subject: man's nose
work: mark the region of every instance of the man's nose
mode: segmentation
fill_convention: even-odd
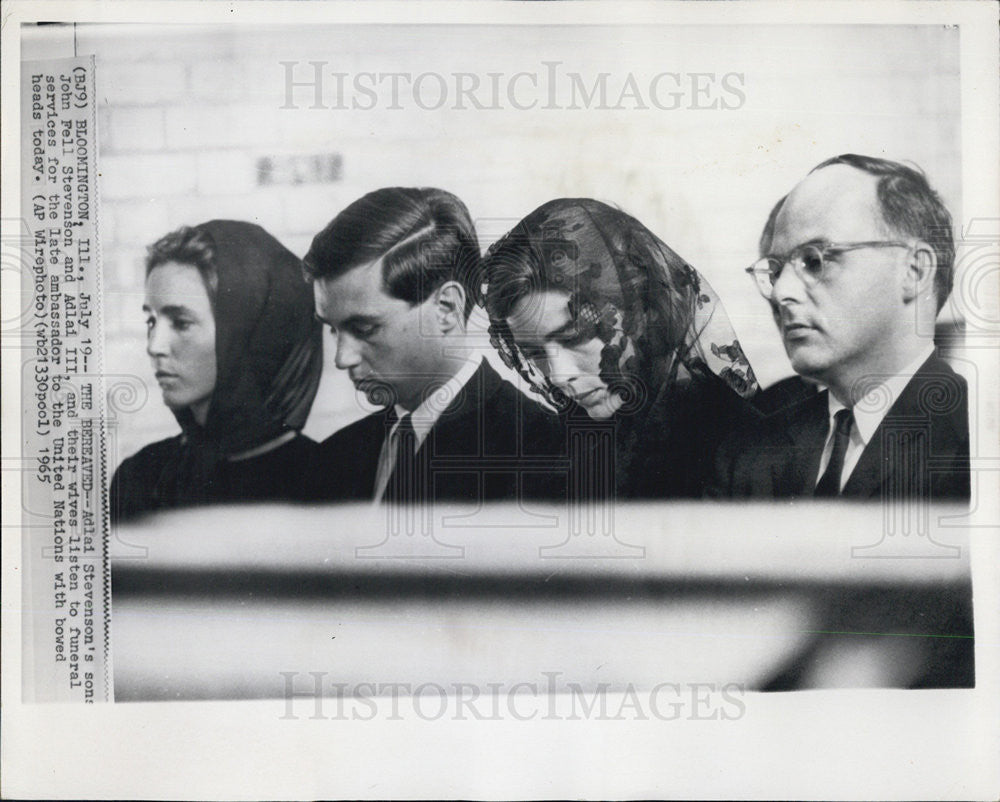
[[[805,285],[791,264],[785,263],[773,283],[772,297],[774,302],[779,305],[789,301],[800,301],[805,293]]]
[[[360,351],[358,341],[348,333],[344,332],[338,332],[336,336],[337,341],[335,359],[335,364],[338,369],[346,370],[359,364],[360,360]]]
[[[160,356],[166,356],[169,352],[169,333],[166,326],[163,321],[158,321],[149,326],[147,333],[147,354],[153,358]]]

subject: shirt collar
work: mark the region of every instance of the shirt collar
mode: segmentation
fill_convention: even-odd
[[[473,351],[455,374],[436,390],[412,412],[411,421],[415,436],[417,449],[422,445],[427,435],[445,410],[476,372],[482,360],[482,353]],[[397,404],[394,409],[399,419],[410,413],[405,409]],[[400,424],[398,419],[392,430],[393,434]]]
[[[868,393],[853,406],[854,426],[864,445],[868,444],[889,410],[896,402],[912,378],[924,363],[935,351],[931,343],[910,363],[900,371],[869,389]],[[848,408],[834,397],[833,393],[828,392],[828,413],[831,421],[838,411]]]

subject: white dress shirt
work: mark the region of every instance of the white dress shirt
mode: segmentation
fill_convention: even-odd
[[[925,350],[902,370],[875,386],[853,408],[853,422],[840,479],[840,490],[844,488],[865,449],[889,410],[896,402],[914,375],[935,350],[930,343]],[[834,417],[837,412],[847,408],[828,391],[828,432],[816,479],[816,484],[824,473],[832,455],[834,438]]]
[[[395,408],[398,419],[383,442],[379,457],[373,501],[376,505],[381,502],[396,463],[398,451],[399,427],[403,417],[410,414],[415,437],[416,450],[419,450],[431,430],[452,399],[456,398],[461,390],[474,375],[482,360],[482,354],[477,352],[468,358],[458,371],[411,413],[397,404]]]

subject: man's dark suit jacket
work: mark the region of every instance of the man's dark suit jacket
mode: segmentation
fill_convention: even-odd
[[[901,393],[870,440],[843,489],[841,496],[855,500],[894,500],[919,498],[929,500],[968,500],[970,491],[968,401],[966,381],[935,354],[928,358]],[[714,483],[708,495],[720,497],[796,498],[812,496],[818,475],[820,460],[828,433],[828,401],[826,392],[814,392],[728,438],[717,453]],[[785,381],[765,392],[793,398],[790,383],[805,384],[798,378]]]
[[[521,499],[562,500],[566,499],[566,457],[565,428],[558,415],[549,412],[502,379],[485,359],[458,395],[442,413],[419,448],[418,456],[429,471],[429,488],[433,490],[433,500],[449,502],[514,501]],[[372,414],[340,430],[321,443],[317,469],[312,473],[319,480],[311,495],[328,501],[369,501],[373,498],[380,451],[393,422],[388,409]]]

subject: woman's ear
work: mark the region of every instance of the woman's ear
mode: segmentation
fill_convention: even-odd
[[[908,303],[922,296],[933,298],[934,290],[934,279],[937,267],[936,253],[930,245],[923,241],[918,241],[910,251],[903,285],[904,301]]]
[[[467,295],[464,287],[458,281],[448,281],[435,292],[435,312],[440,332],[444,334],[456,331],[464,332],[465,326],[465,308]]]

